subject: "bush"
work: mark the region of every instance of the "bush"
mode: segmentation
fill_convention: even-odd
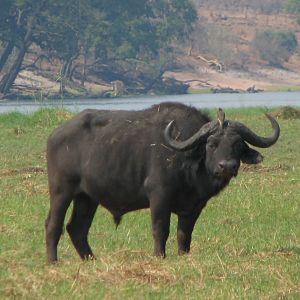
[[[285,7],[288,12],[297,16],[297,21],[300,26],[300,0],[286,0],[285,3]]]
[[[259,56],[262,59],[268,62],[270,65],[282,67],[283,63],[286,62],[295,51],[298,45],[295,34],[290,31],[265,31],[257,34],[253,41],[252,45],[255,51]]]

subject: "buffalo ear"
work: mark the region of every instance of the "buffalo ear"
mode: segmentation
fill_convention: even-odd
[[[249,164],[257,164],[262,162],[263,160],[263,156],[257,151],[249,147],[246,148],[241,157],[241,161],[244,163]]]

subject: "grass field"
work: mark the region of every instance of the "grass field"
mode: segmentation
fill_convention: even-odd
[[[231,182],[228,188],[217,197],[211,200],[199,219],[194,231],[191,255],[177,256],[176,235],[176,216],[172,217],[171,233],[167,245],[167,258],[163,260],[152,256],[153,246],[149,210],[126,214],[117,231],[108,212],[99,207],[89,235],[91,245],[97,257],[97,261],[81,262],[73,247],[67,234],[63,235],[59,245],[60,263],[50,266],[46,264],[44,233],[44,221],[47,215],[49,202],[45,156],[46,138],[52,130],[71,116],[67,111],[42,110],[31,115],[12,113],[0,116],[0,299],[190,299],[300,299],[300,119],[295,116],[290,118],[281,112],[278,117],[282,130],[281,137],[275,146],[261,151],[265,157],[263,164],[252,168],[243,166],[238,177]],[[227,110],[227,117],[241,121],[261,134],[270,134],[270,124],[263,116],[264,109],[236,110]],[[278,113],[279,109],[272,112]]]

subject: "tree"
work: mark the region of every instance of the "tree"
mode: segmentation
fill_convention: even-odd
[[[0,29],[1,27],[0,36],[0,40],[3,42],[4,48],[0,58],[0,72],[5,65],[15,46],[16,42],[16,36],[20,26],[21,12],[12,9],[13,2],[8,0],[3,0],[1,4],[0,17]]]
[[[87,17],[86,9],[82,0],[77,0],[73,1],[67,0],[65,1],[52,1],[52,4],[49,8],[49,10],[42,14],[40,19],[42,27],[47,27],[47,31],[45,34],[37,35],[35,42],[38,45],[48,53],[48,55],[59,58],[62,62],[61,70],[58,79],[60,82],[60,93],[65,93],[65,82],[71,79],[72,71],[72,66],[74,62],[80,54],[80,41],[84,35],[82,31],[85,26],[83,22],[83,13]]]
[[[137,70],[145,67],[147,71],[152,65],[159,75],[166,64],[168,55],[172,52],[172,44],[176,41],[183,41],[190,33],[197,16],[194,8],[188,0],[183,1],[179,0],[113,0],[109,1],[103,0],[51,0],[47,1],[23,0],[2,0],[7,9],[1,10],[0,17],[1,32],[0,39],[5,45],[0,61],[6,62],[13,49],[17,48],[18,52],[12,64],[0,81],[0,93],[7,94],[22,66],[25,55],[33,44],[37,45],[49,56],[59,58],[62,63],[60,75],[61,87],[61,92],[64,92],[64,82],[70,80],[82,61],[84,73],[87,67],[87,62],[95,60],[94,64],[99,67],[107,66],[112,72],[135,76],[139,75]]]
[[[254,39],[252,44],[254,48],[258,53],[261,59],[265,60],[271,65],[282,67],[283,63],[288,60],[295,50],[298,44],[294,33],[290,31],[263,31],[265,32],[258,33]]]
[[[114,0],[110,2],[103,1],[100,6],[102,10],[106,12],[107,29],[103,36],[98,36],[98,40],[96,44],[95,53],[97,61],[100,65],[105,65],[109,64],[110,70],[118,74],[126,75],[126,80],[131,78],[136,82],[143,86],[146,92],[153,84],[161,79],[164,72],[170,65],[173,60],[173,44],[178,42],[182,43],[189,35],[193,31],[193,26],[197,18],[196,10],[189,1],[172,0],[168,1],[162,0],[143,1],[137,0],[124,1],[120,0]],[[122,79],[120,78],[111,78],[114,79]]]
[[[297,21],[300,26],[300,0],[286,0],[286,8],[289,13],[294,14],[297,16]]]
[[[2,36],[1,35],[2,40],[10,36],[12,37],[8,41],[7,47],[1,57],[1,60],[4,56],[4,64],[7,60],[7,58],[10,54],[15,46],[18,48],[18,53],[13,63],[1,80],[0,85],[0,94],[7,94],[15,80],[20,70],[26,53],[33,42],[33,36],[39,13],[44,9],[45,0],[37,3],[33,0],[20,0],[18,1],[12,1],[9,3],[5,2],[7,9],[5,13],[2,13],[0,22],[5,24]]]

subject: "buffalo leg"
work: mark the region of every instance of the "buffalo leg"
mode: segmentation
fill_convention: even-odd
[[[70,220],[67,226],[67,230],[76,249],[78,253],[82,259],[90,259],[94,258],[94,256],[88,242],[87,236],[95,213],[97,208],[98,204],[94,202],[85,194],[81,194],[74,198],[74,202],[73,211]]]
[[[71,201],[71,197],[67,194],[62,193],[58,193],[51,196],[50,208],[48,216],[45,223],[46,231],[46,242],[48,262],[53,263],[57,261],[57,247],[60,237],[62,233],[65,215]]]
[[[198,212],[191,215],[179,216],[178,217],[177,235],[178,247],[178,251],[179,255],[189,253],[190,249],[191,240],[192,236],[192,232],[194,228],[196,222],[199,216],[200,212]]]
[[[155,246],[154,247],[154,256],[160,256],[164,258],[166,254],[165,255],[166,242],[168,238],[169,234],[170,220],[171,213],[170,208],[163,204],[160,198],[155,198],[150,200],[150,205],[152,224],[152,229]]]

